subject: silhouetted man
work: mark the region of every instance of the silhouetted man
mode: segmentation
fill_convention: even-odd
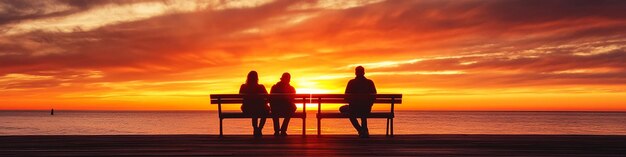
[[[350,114],[350,120],[355,129],[358,131],[360,137],[369,137],[369,131],[367,125],[367,116],[371,111],[375,98],[373,94],[377,93],[375,86],[372,80],[365,78],[365,69],[361,66],[355,67],[355,73],[356,77],[354,79],[350,80],[345,90],[345,94],[347,94],[346,99],[350,105],[341,107],[340,110],[342,113],[346,113]],[[361,118],[361,124],[358,123],[357,118]]]
[[[297,108],[294,102],[294,96],[289,94],[295,94],[296,92],[295,88],[290,85],[290,79],[291,77],[289,73],[284,73],[281,77],[279,82],[272,86],[270,93],[273,94],[286,94],[284,95],[274,96],[270,99],[270,103],[271,111],[273,115],[274,132],[274,136],[287,136],[287,130],[290,119],[292,115],[293,115]],[[282,127],[280,126],[279,117],[284,117]]]

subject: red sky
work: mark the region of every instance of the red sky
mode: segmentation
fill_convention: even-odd
[[[404,102],[398,109],[425,110],[583,110],[626,111],[626,1],[540,0],[447,1],[443,0],[409,1],[337,1],[331,0],[285,1],[281,0],[227,1],[197,1],[139,0],[125,1],[25,0],[27,1],[0,1],[0,110],[29,109],[116,110],[193,110],[216,109],[209,104],[208,95],[215,93],[236,93],[249,70],[259,71],[260,82],[268,87],[277,82],[284,71],[292,74],[293,84],[300,93],[342,93],[348,80],[352,78],[354,66],[364,65],[367,77],[374,80],[380,93],[404,93]]]

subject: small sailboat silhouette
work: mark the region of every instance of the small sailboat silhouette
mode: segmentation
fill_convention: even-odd
[[[54,115],[54,109],[52,107],[50,114],[50,115]]]

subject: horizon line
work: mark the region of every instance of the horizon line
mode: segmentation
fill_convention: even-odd
[[[394,110],[397,111],[422,112],[626,112],[626,110]],[[70,109],[66,110],[60,109],[54,109],[55,112],[62,111],[67,111],[74,112],[78,111],[91,112],[204,112],[208,111],[213,112],[217,112],[217,110],[195,110],[197,109],[191,110],[99,110],[89,109],[85,110],[77,109]],[[15,111],[43,111],[47,112],[51,110],[31,109],[10,109],[8,110],[0,109],[0,112]],[[307,110],[307,112],[315,112],[318,110]],[[326,110],[322,109],[322,111],[335,111],[333,110]],[[239,111],[237,110],[225,110],[228,111]],[[375,111],[384,111],[382,110],[372,110]]]

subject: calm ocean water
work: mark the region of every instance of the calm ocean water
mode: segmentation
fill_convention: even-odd
[[[626,135],[626,112],[467,112],[429,111],[397,111],[394,130],[396,134],[579,134]],[[218,122],[217,113],[213,111],[62,111],[56,111],[54,116],[49,115],[49,111],[0,111],[0,135],[83,135],[104,134],[108,135],[119,134],[218,134]],[[326,119],[322,121],[323,134],[356,134],[347,119]],[[225,119],[225,134],[251,134],[251,124],[249,119]],[[370,134],[385,134],[385,119],[369,119]],[[301,119],[292,119],[288,132],[293,135],[300,134],[302,127]],[[307,120],[307,134],[316,134],[316,120],[313,112]],[[268,135],[273,132],[272,122],[269,118],[263,132]]]

